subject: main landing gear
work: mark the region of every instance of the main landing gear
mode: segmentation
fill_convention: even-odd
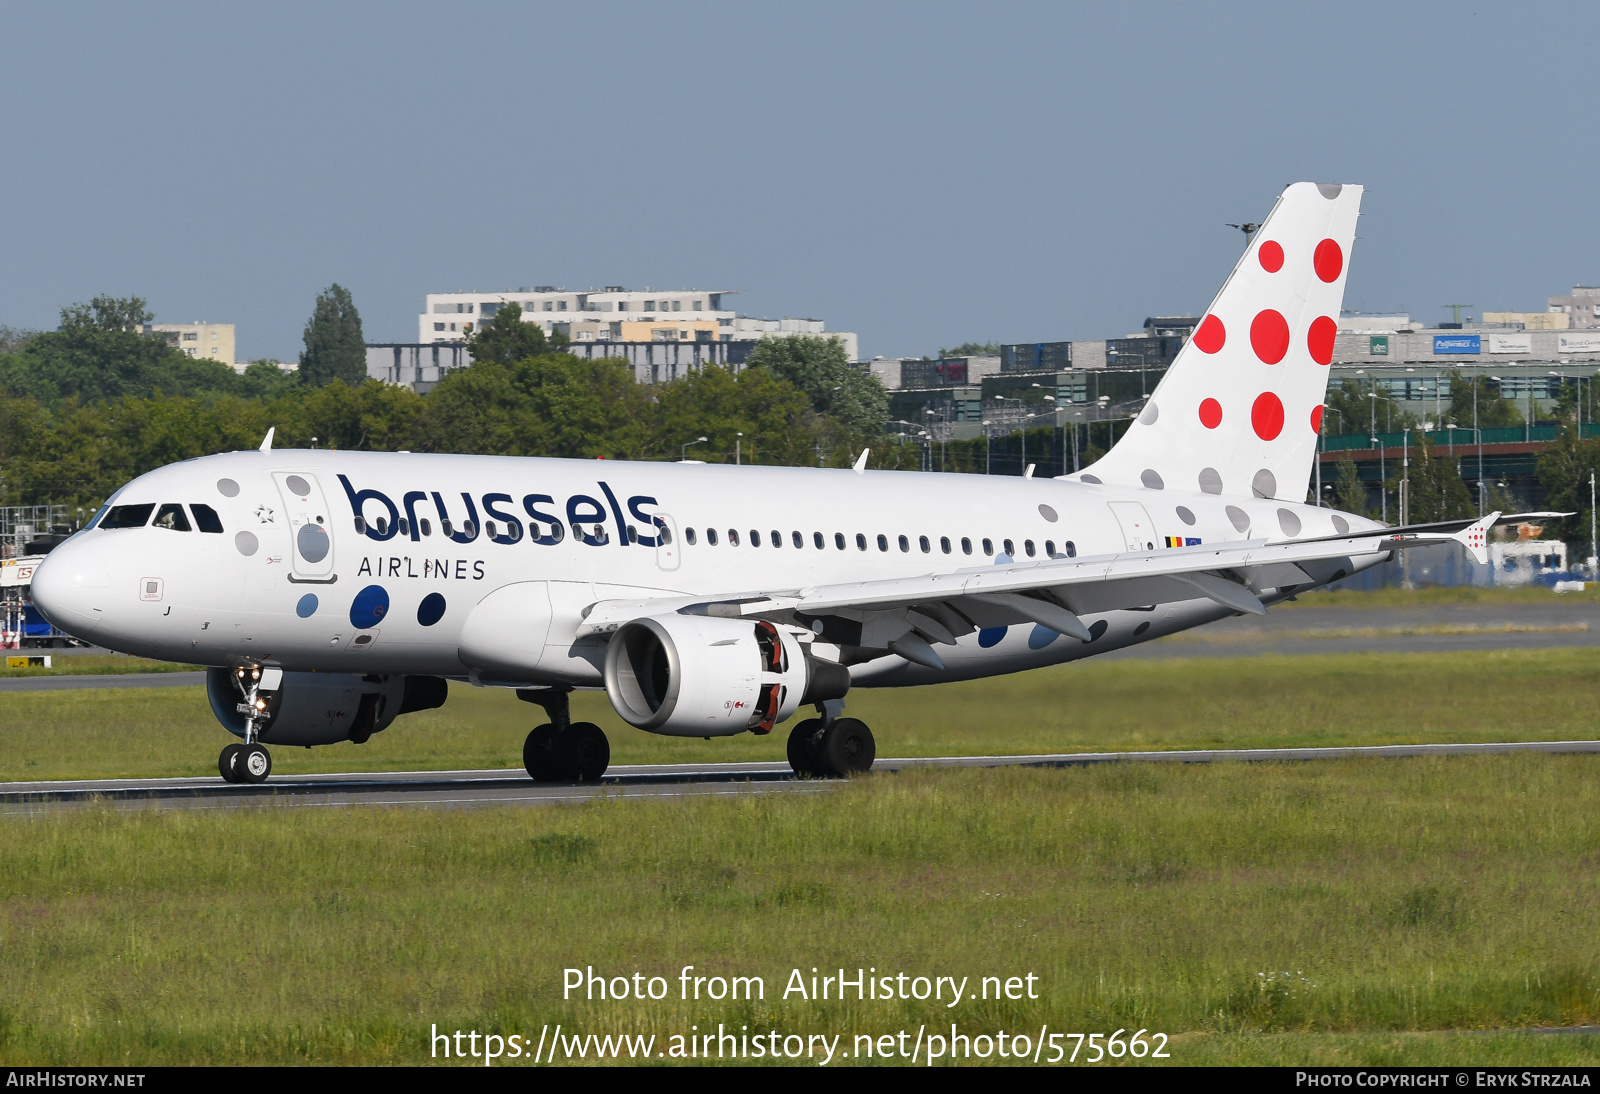
[[[245,715],[245,742],[232,744],[223,748],[219,757],[219,772],[226,782],[238,784],[259,784],[265,782],[270,774],[272,765],[270,754],[257,740],[267,721],[267,700],[260,692],[262,672],[260,665],[238,667],[234,672],[234,681],[243,699],[237,706],[238,712]]]
[[[786,743],[788,760],[797,777],[844,777],[869,771],[875,759],[875,741],[869,727],[859,719],[838,717],[823,704],[817,704],[825,717],[807,719],[795,724]]]
[[[526,738],[523,752],[525,769],[535,781],[596,781],[603,775],[609,765],[610,755],[609,742],[599,726],[586,722],[571,723],[567,688],[519,689],[517,693],[519,699],[543,706],[550,721],[533,729]]]

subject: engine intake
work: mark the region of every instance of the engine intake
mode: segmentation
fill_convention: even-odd
[[[617,629],[607,650],[604,677],[608,696],[619,716],[635,727],[660,734],[679,736],[725,736],[747,731],[764,734],[792,714],[807,697],[808,685],[816,673],[798,639],[768,621],[667,614],[635,619]],[[833,673],[827,690],[838,690],[839,681]]]
[[[278,688],[260,693],[267,699],[267,724],[260,737],[264,744],[303,745],[329,744],[349,740],[360,744],[392,723],[398,715],[442,706],[448,691],[445,679],[436,677],[283,672]],[[242,699],[229,669],[209,668],[206,679],[208,696],[213,712],[224,727],[237,736],[245,735],[245,716],[238,708]]]

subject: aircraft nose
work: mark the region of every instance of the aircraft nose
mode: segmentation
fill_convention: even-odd
[[[39,566],[33,575],[31,592],[34,604],[54,626],[63,631],[82,637],[99,626],[108,595],[109,568],[105,559],[90,546],[69,540],[53,550]]]

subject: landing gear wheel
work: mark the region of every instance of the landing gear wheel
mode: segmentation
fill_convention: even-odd
[[[609,742],[600,727],[592,723],[579,722],[570,724],[566,732],[557,737],[554,752],[566,778],[584,781],[597,781],[609,766],[610,755]]]
[[[218,766],[222,778],[229,783],[235,783],[239,782],[237,763],[239,755],[243,750],[245,746],[241,744],[235,743],[224,747],[220,753]]]
[[[787,743],[787,759],[796,776],[803,777],[815,777],[824,774],[820,767],[817,745],[819,735],[825,731],[821,719],[813,718],[800,721],[792,728]]]
[[[842,777],[869,771],[875,759],[875,743],[872,733],[865,723],[853,718],[838,718],[824,732],[818,744],[818,755],[823,766],[831,773]]]
[[[532,779],[541,782],[558,780],[563,776],[554,752],[556,733],[554,725],[546,723],[535,728],[527,736],[523,750],[524,766]]]
[[[272,764],[270,755],[266,748],[258,743],[253,743],[248,745],[238,746],[240,750],[234,768],[235,776],[238,781],[253,784],[264,783],[270,774]]]

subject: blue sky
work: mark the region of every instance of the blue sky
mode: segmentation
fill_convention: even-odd
[[[863,354],[917,355],[968,339],[1018,341],[1121,336],[1150,314],[1198,311],[1208,303],[1242,244],[1222,223],[1262,217],[1283,185],[1301,178],[1369,186],[1345,306],[1443,319],[1442,302],[1531,310],[1575,283],[1600,284],[1599,19],[1592,4],[750,4],[6,4],[0,6],[0,324],[53,328],[59,306],[103,292],[144,295],[163,321],[234,321],[241,355],[293,358],[316,292],[334,280],[351,287],[371,341],[413,339],[424,292],[549,285],[743,289],[742,312],[815,317],[860,334]]]

